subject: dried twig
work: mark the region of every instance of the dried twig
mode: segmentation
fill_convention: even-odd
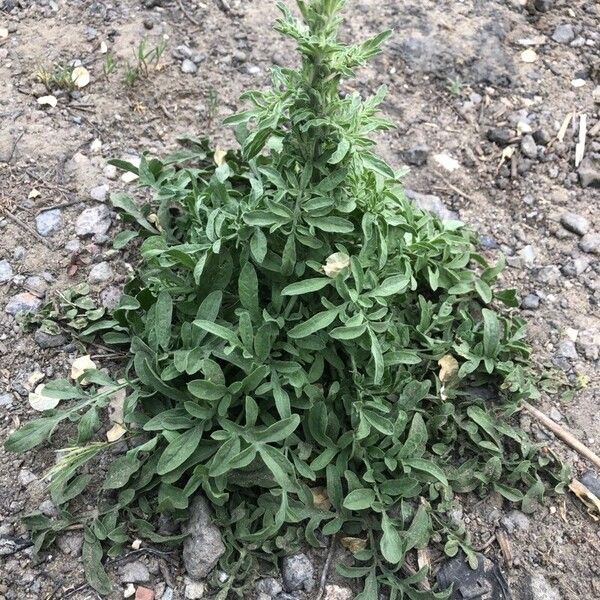
[[[561,439],[567,444],[593,463],[600,468],[600,457],[576,438],[569,432],[551,419],[539,410],[523,400],[522,405],[526,410],[546,427]]]
[[[27,224],[4,208],[5,207],[0,206],[0,209],[6,217],[22,228],[35,238],[40,242],[47,246],[48,248],[52,249],[52,245]]]
[[[478,552],[482,552],[491,546],[497,538],[496,539],[496,534],[492,534],[492,536],[485,542],[480,546],[474,549]]]
[[[511,545],[507,533],[503,530],[499,528],[495,535],[501,550],[505,561],[508,567],[511,567],[513,563],[513,557]]]
[[[12,160],[16,151],[17,146],[19,142],[24,135],[24,131],[18,135],[13,143],[12,148],[7,158],[1,162],[3,162],[9,165]]]
[[[324,594],[328,574],[330,566],[337,543],[337,537],[334,535],[331,540],[329,548],[325,562],[321,575],[319,589],[317,594],[315,600],[321,600]]]
[[[442,174],[435,170],[432,170],[434,174],[443,181],[446,186],[462,197],[473,202],[477,202],[477,200],[472,196],[466,193],[446,179]]]
[[[38,215],[45,212],[56,209],[69,207],[78,204],[82,202],[81,199],[75,199],[73,200],[53,205],[47,207],[43,207],[38,210]]]
[[[579,135],[578,142],[575,149],[575,167],[578,167],[583,159],[585,153],[587,130],[587,114],[580,114],[579,131]]]
[[[197,26],[201,25],[199,21],[194,18],[186,9],[183,5],[182,0],[176,0],[179,7],[182,12],[187,19],[192,23]]]

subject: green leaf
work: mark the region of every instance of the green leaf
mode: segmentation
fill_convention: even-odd
[[[169,293],[165,291],[161,291],[158,296],[155,308],[156,323],[155,325],[156,339],[159,346],[166,350],[169,348],[170,343],[172,318],[173,312],[173,302]]]
[[[112,589],[112,584],[101,562],[103,554],[102,546],[95,535],[92,532],[90,528],[86,528],[84,535],[84,540],[82,550],[82,562],[87,582],[93,588],[101,595],[107,595],[111,593]]]
[[[380,541],[380,546],[382,554],[386,561],[395,565],[401,563],[404,558],[404,554],[403,547],[399,532],[394,524],[389,518],[386,513],[382,513],[382,526],[383,534]]]
[[[386,297],[402,293],[407,290],[410,283],[410,276],[402,275],[395,275],[387,278],[377,287],[369,293],[370,296],[379,297]]]
[[[416,458],[406,458],[401,461],[404,465],[423,473],[430,475],[446,486],[450,485],[443,471],[436,465],[432,462],[427,460]]]
[[[259,304],[259,299],[258,280],[256,271],[250,262],[246,262],[241,271],[238,282],[238,288],[240,301],[243,307],[247,309],[254,318],[258,318],[260,313]]]
[[[107,472],[103,485],[103,489],[120,489],[125,487],[132,475],[140,468],[141,464],[135,453],[128,453],[115,459],[111,464]]]
[[[354,229],[354,225],[348,220],[340,217],[329,216],[325,217],[305,217],[305,222],[309,225],[329,233],[351,233]]]
[[[288,337],[295,339],[299,339],[307,337],[329,326],[337,317],[339,313],[339,309],[331,309],[319,313],[302,323],[294,327],[287,332]]]
[[[284,288],[281,293],[284,296],[291,296],[300,295],[321,290],[322,289],[331,283],[331,279],[320,277],[318,278],[312,278],[303,280],[289,285]]]
[[[110,197],[111,202],[115,208],[120,209],[135,220],[142,228],[151,233],[156,234],[157,230],[149,223],[139,208],[131,198],[127,194],[121,193],[113,193]]]
[[[266,428],[258,430],[255,435],[256,441],[263,443],[273,443],[287,439],[297,428],[300,423],[300,415],[295,414],[290,417],[282,420]]]
[[[221,399],[227,392],[227,388],[225,385],[217,384],[207,380],[195,380],[187,383],[187,388],[191,394],[200,399],[212,401]]]
[[[134,231],[127,230],[119,232],[114,238],[113,241],[113,249],[119,250],[123,248],[132,240],[138,237],[139,233]]]
[[[164,475],[175,469],[181,465],[188,459],[198,446],[202,437],[202,429],[199,427],[195,427],[181,434],[177,434],[164,450],[158,462],[156,470],[158,475]]]
[[[407,552],[413,548],[425,548],[429,542],[431,527],[431,523],[429,515],[426,509],[423,505],[420,505],[406,534],[406,547],[405,549]]]
[[[475,288],[483,302],[487,304],[491,302],[493,298],[493,294],[491,288],[486,282],[481,279],[475,281]]]
[[[350,143],[347,138],[342,138],[338,144],[337,148],[328,161],[328,163],[334,165],[340,163],[346,156],[350,148]]]
[[[212,322],[202,319],[198,319],[193,322],[193,325],[226,341],[233,346],[242,347],[241,341],[239,339],[232,330]]]
[[[500,345],[500,324],[496,313],[487,309],[482,309],[482,315],[484,320],[483,343],[485,356],[493,358],[497,356]]]
[[[353,510],[364,510],[370,508],[376,499],[375,493],[372,489],[366,488],[361,488],[351,491],[346,497],[343,502],[344,509]]]

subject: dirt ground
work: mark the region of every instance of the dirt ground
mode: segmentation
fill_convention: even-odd
[[[398,126],[379,141],[380,150],[393,165],[411,164],[405,185],[414,192],[435,195],[480,235],[486,257],[507,256],[506,283],[519,287],[536,363],[551,367],[568,385],[544,394],[539,407],[597,453],[600,449],[600,239],[600,110],[600,4],[595,0],[351,0],[342,37],[355,40],[389,27],[396,32],[384,52],[348,86],[367,95],[384,83],[390,90],[382,109]],[[108,235],[77,236],[76,223],[83,210],[106,202],[106,193],[133,188],[105,166],[108,159],[169,151],[181,134],[208,135],[222,148],[234,143],[219,121],[240,108],[238,97],[242,90],[268,85],[270,66],[295,62],[293,49],[270,28],[276,16],[275,2],[254,0],[121,0],[0,0],[0,419],[0,443],[19,424],[33,415],[27,399],[30,376],[39,371],[46,378],[65,375],[75,355],[72,343],[49,348],[22,331],[5,307],[16,294],[27,293],[28,303],[84,279],[96,264],[108,262],[110,269],[92,278],[94,291],[108,304],[130,269],[128,254],[111,250],[110,238],[118,226],[114,214]],[[484,546],[498,528],[508,533],[512,562],[495,540],[484,551],[505,570],[515,600],[600,599],[600,529],[576,497],[551,498],[536,514],[526,517],[498,499],[460,498],[457,515],[471,530],[475,546]],[[96,598],[89,588],[76,591],[83,582],[78,533],[73,531],[56,549],[34,562],[30,549],[0,555],[0,599]],[[0,540],[27,536],[19,517],[39,508],[51,515],[42,477],[55,458],[51,448],[19,456],[0,451]],[[34,77],[42,69],[79,60],[90,71],[90,84],[71,93],[54,91],[56,107],[38,102],[49,93]],[[176,564],[141,555],[151,575],[147,586],[164,599],[183,597],[183,574]],[[158,65],[129,87],[125,81],[126,63],[134,64],[133,51],[144,38],[150,50],[166,40],[167,47]],[[592,466],[523,414],[520,423],[540,442],[556,450],[579,476]],[[584,159],[579,174],[574,161],[584,114],[588,123]],[[113,598],[123,597],[124,584],[119,584]],[[110,568],[118,582],[120,569]]]

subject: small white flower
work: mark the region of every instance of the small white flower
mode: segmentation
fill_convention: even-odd
[[[329,277],[333,278],[337,276],[343,269],[348,267],[350,263],[350,257],[346,254],[342,252],[338,252],[329,256],[326,260],[326,264],[322,268],[323,272]]]

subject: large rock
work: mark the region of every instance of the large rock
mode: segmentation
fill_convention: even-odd
[[[446,208],[442,201],[438,196],[420,193],[406,188],[405,193],[408,199],[412,201],[415,205],[423,210],[429,211],[439,217],[442,221],[455,220],[459,219],[458,214]]]
[[[184,541],[183,552],[183,558],[185,567],[188,574],[192,579],[199,580],[204,579],[213,570],[219,559],[226,551],[218,528],[213,524],[210,510],[207,500],[201,496],[196,496],[190,508],[189,519],[184,531],[189,535]]]
[[[9,314],[13,315],[31,313],[35,313],[40,308],[42,301],[31,293],[27,292],[23,292],[13,296],[6,306],[5,311]]]

